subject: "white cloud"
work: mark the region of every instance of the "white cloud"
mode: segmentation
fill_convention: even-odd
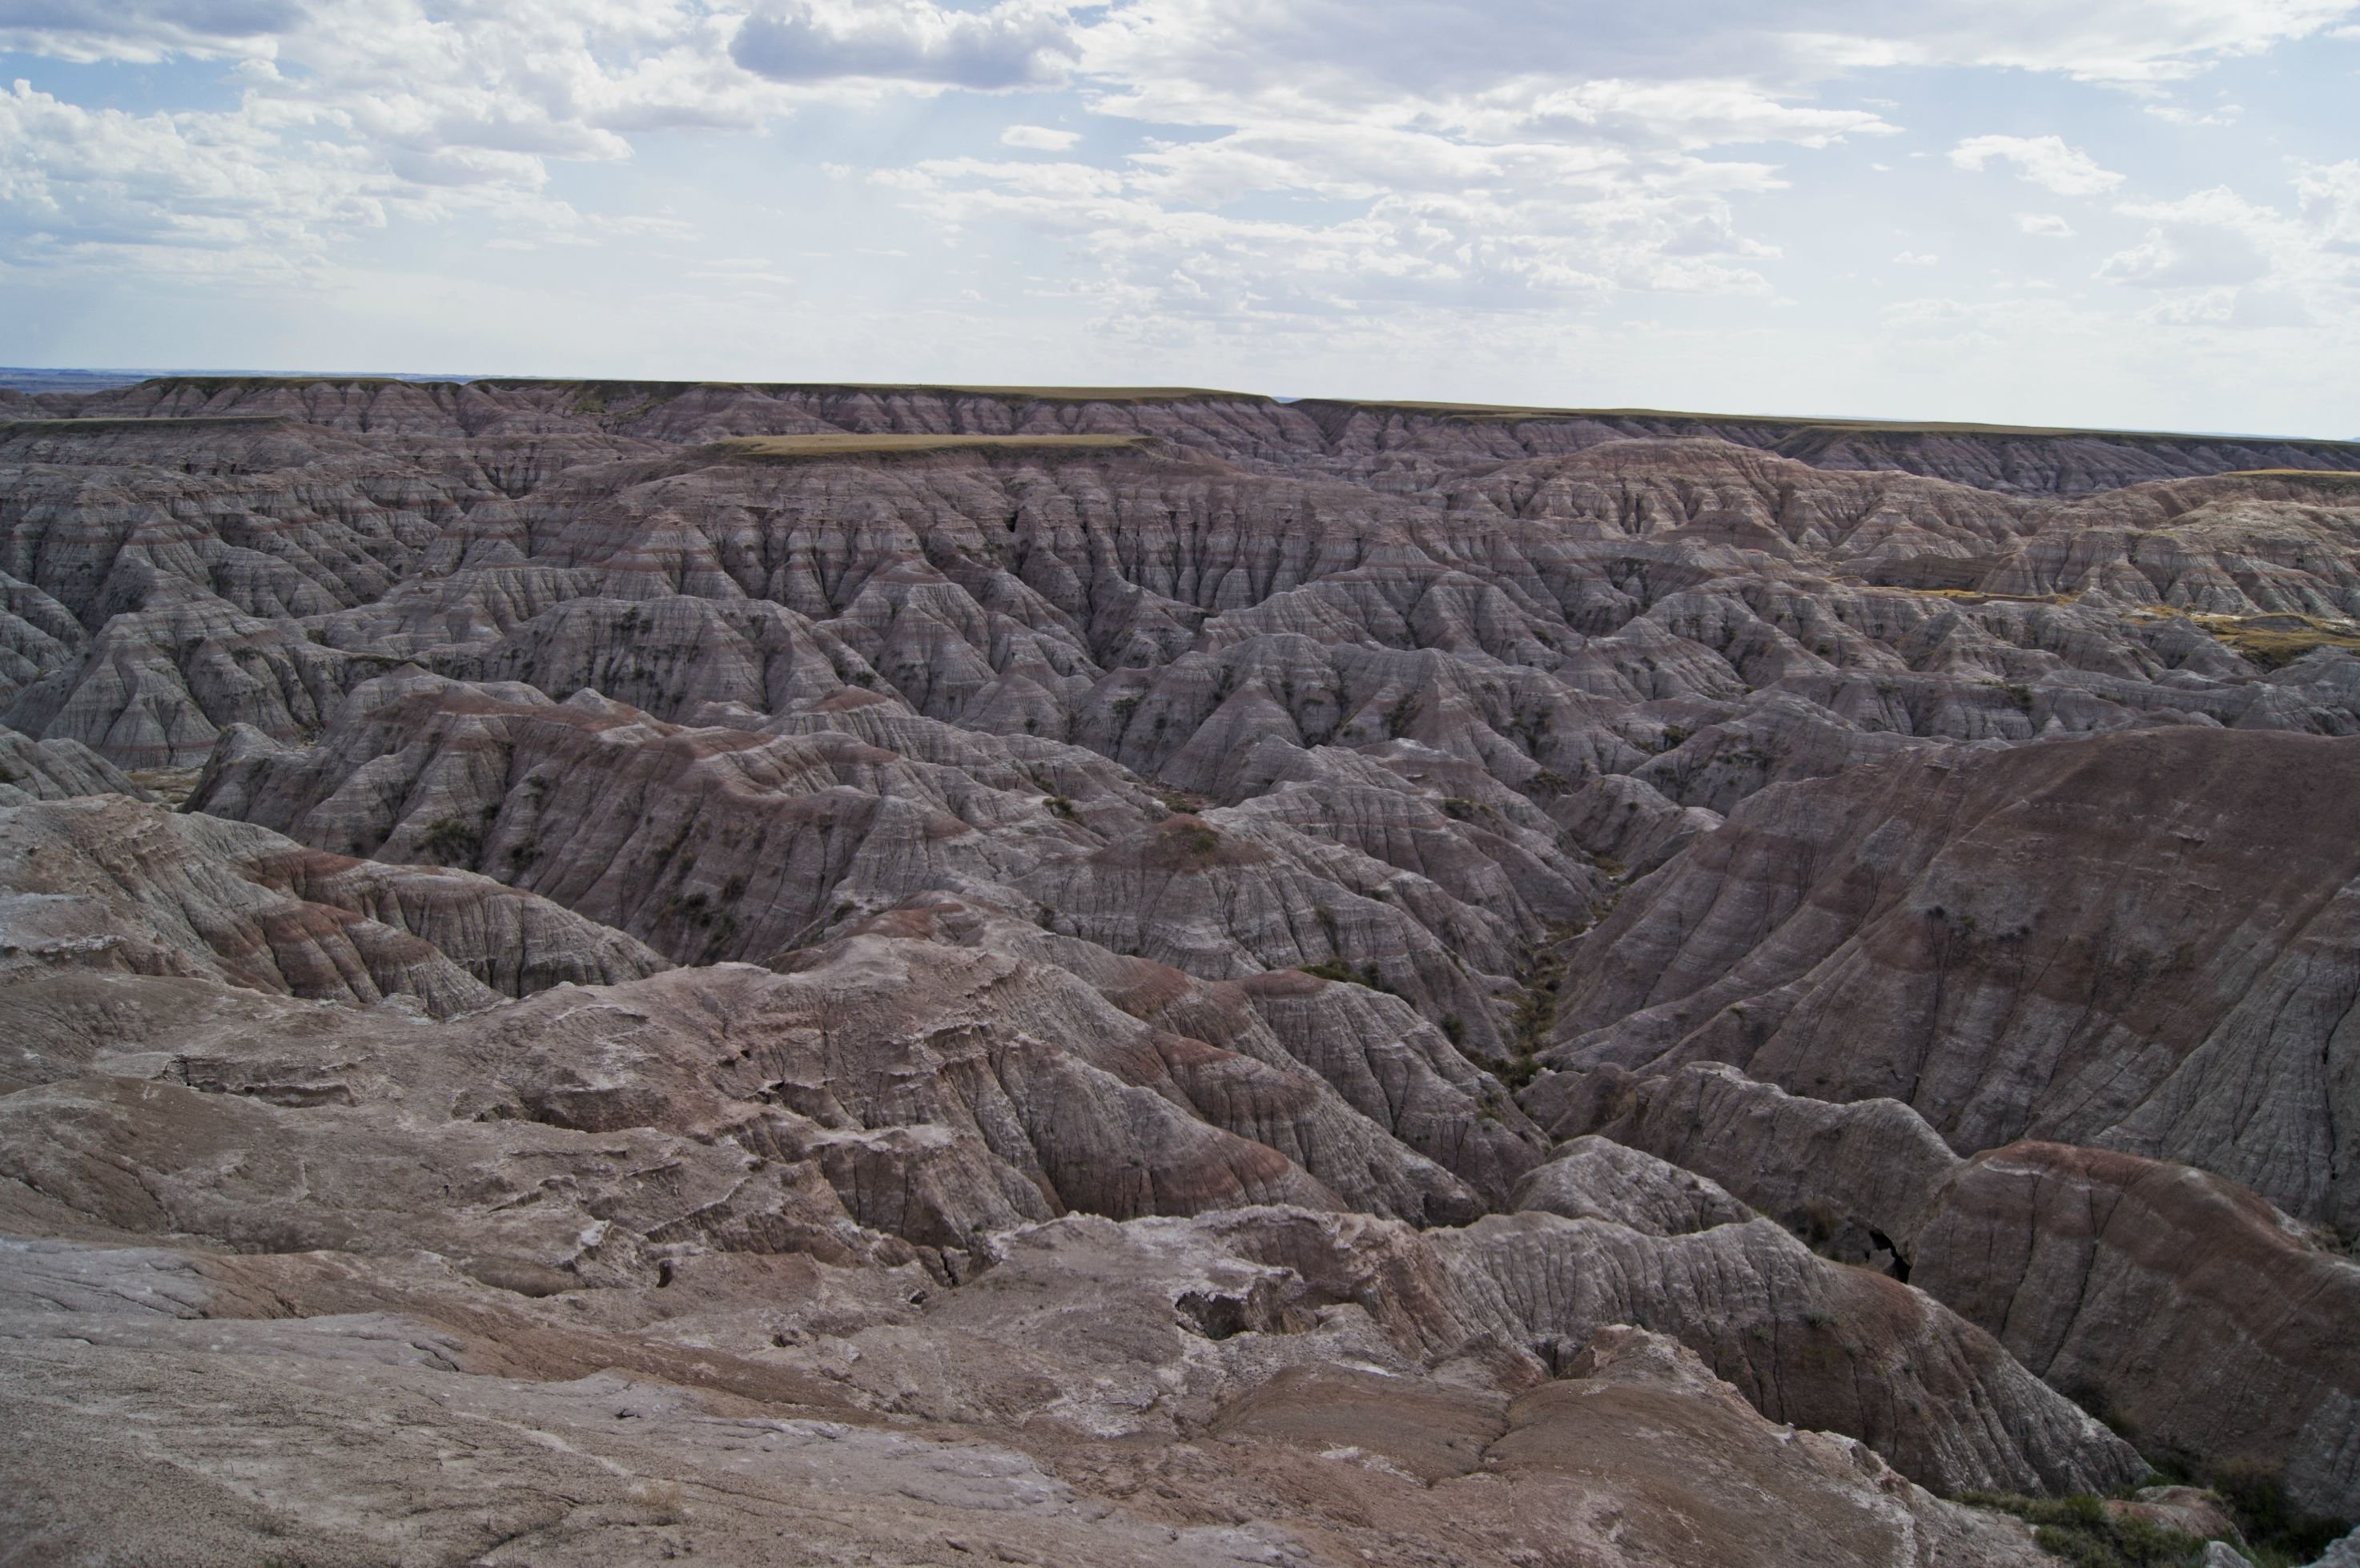
[[[663,126],[750,126],[789,106],[786,93],[739,71],[726,56],[732,19],[707,11],[700,0],[516,0],[511,5],[426,8],[421,0],[0,0],[0,42],[69,59],[144,60],[176,54],[233,58],[234,107],[142,115],[82,107],[27,83],[0,105],[0,185],[23,200],[0,201],[0,259],[56,266],[97,260],[162,267],[161,247],[202,248],[208,267],[276,279],[317,262],[338,241],[403,218],[430,222],[468,210],[499,210],[514,242],[574,242],[615,229],[548,197],[551,161],[618,161],[631,156],[630,136]]]
[[[1560,71],[1591,79],[1741,82],[1773,94],[1793,93],[1852,71],[1884,67],[1998,67],[2057,72],[2092,81],[2142,82],[2185,78],[2209,61],[2311,35],[2350,15],[2351,0],[2088,0],[2069,8],[2046,0],[1921,0],[1906,7],[1867,0],[1800,0],[1644,6],[1583,0],[1133,0],[1080,34],[1086,68],[1128,85],[1160,117],[1223,117],[1218,104],[1293,99],[1350,105],[1403,97],[1447,97],[1482,92],[1519,74]]]
[[[1080,139],[1080,133],[1029,125],[1011,125],[1002,131],[1000,139],[1002,145],[1024,150],[1060,152],[1070,150]]]
[[[776,82],[814,82],[851,76],[989,91],[1045,86],[1063,81],[1072,66],[1076,50],[1067,16],[1070,6],[1049,0],[1000,0],[983,10],[958,10],[921,0],[774,0],[748,17],[730,45],[730,56],[740,67]]]
[[[0,99],[0,245],[19,264],[131,253],[177,270],[219,270],[240,257],[279,274],[314,259],[335,234],[384,226],[400,183],[348,155],[285,158],[268,131],[235,114],[132,114],[113,108],[91,111],[17,82]]]
[[[2322,224],[2339,181],[2348,178],[2360,196],[2360,163],[2300,167],[2295,184],[2304,210],[2299,218],[2220,186],[2169,201],[2125,203],[2119,212],[2151,224],[2140,243],[2107,256],[2095,274],[2100,280],[2157,291],[2164,296],[2145,316],[2158,324],[2246,330],[2344,319],[2360,285],[2360,244],[2338,244],[2332,221]]]
[[[2235,125],[2243,115],[2243,105],[2233,103],[2223,104],[2209,112],[2202,112],[2169,103],[2149,103],[2141,106],[2147,114],[2172,124],[2194,127],[2223,127]]]
[[[1987,135],[1963,139],[1949,152],[1950,162],[1961,169],[1979,170],[1994,158],[2013,165],[2022,179],[2062,196],[2099,195],[2123,183],[2123,175],[2103,169],[2088,153],[2068,146],[2059,136],[2027,137],[1998,135]]]
[[[2172,190],[2166,119],[2194,125],[2234,117],[2223,94],[2179,85],[2214,64],[2350,22],[2355,0],[1766,0],[1641,7],[1593,0],[0,0],[0,46],[52,60],[175,62],[140,80],[204,112],[126,113],[71,101],[92,76],[60,73],[0,103],[0,266],[27,273],[147,267],[273,284],[375,254],[425,285],[432,266],[371,236],[475,212],[497,216],[500,246],[530,246],[587,280],[652,264],[682,279],[679,296],[832,301],[878,279],[946,301],[973,281],[1000,314],[1035,309],[1078,342],[1306,356],[1528,365],[1573,344],[1615,364],[1614,320],[1644,321],[1635,344],[1689,332],[1708,365],[1735,321],[1778,304],[1802,323],[1831,248],[1896,291],[1944,277],[1861,265],[1895,238],[1928,234],[1944,146],[1871,165],[1817,150],[1890,136],[1931,109],[1924,71],[2022,71],[2138,90],[2136,97],[2050,84],[2102,152],[2143,123],[2141,184]],[[2077,201],[2123,191],[2126,179],[2055,136],[1971,137],[1948,150],[1952,165],[2018,174],[2073,214],[2015,212],[2038,192],[1989,180],[1969,195],[1984,221],[2057,242],[2055,273],[2094,321],[2136,321],[2140,343],[2308,314],[2323,342],[2349,319],[2360,248],[2360,162],[2297,167],[2280,208],[2198,200],[2121,209],[2136,243],[2086,241]],[[707,258],[677,216],[635,217],[631,159],[678,157],[668,130],[773,131],[806,114],[817,126],[716,146],[716,168],[799,177],[830,214],[875,219],[874,238],[914,256],[860,263],[845,247],[750,233],[730,251],[775,242],[795,274]],[[1907,302],[1883,328],[1920,340],[2023,346],[2028,316],[1994,326],[1986,299]],[[2213,125],[2208,139],[2244,139],[2256,182],[2288,169],[2248,125]],[[1681,296],[1729,296],[1721,315],[1681,317]],[[944,99],[864,121],[867,108]],[[1851,332],[1841,310],[1808,330]],[[1939,265],[1905,250],[1890,268]]]
[[[2305,223],[2330,248],[2360,256],[2360,159],[2349,159],[2333,165],[2300,164],[2293,180]]]
[[[300,0],[11,0],[0,7],[0,50],[79,62],[116,60],[152,64],[177,53],[204,57],[268,55],[275,37],[300,27],[305,10]]]

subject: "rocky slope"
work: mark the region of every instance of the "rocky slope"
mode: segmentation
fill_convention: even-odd
[[[2360,661],[2360,449],[2336,443],[1277,401],[1214,392],[180,379],[11,400],[0,449],[0,1393],[11,1407],[0,1561],[910,1561],[1995,1563],[2042,1560],[2020,1519],[1945,1497],[2125,1491],[2157,1464],[2360,1515],[2353,1069]],[[2178,1492],[2118,1505],[2210,1534],[2230,1516]]]
[[[1761,793],[1683,860],[1639,884],[1593,935],[1558,1016],[1552,1063],[1647,1070],[1712,1059],[1818,1099],[1899,1099],[1962,1153],[2027,1138],[2096,1144],[2201,1165],[2243,1182],[2300,1216],[2360,1229],[2360,1079],[2354,1018],[2360,908],[2360,745],[2318,737],[2185,729],[1951,756],[1928,752]]]
[[[1575,1139],[1528,1180],[1528,1195],[1562,1161],[1595,1166],[1607,1150],[1623,1166],[1652,1154],[1718,1178],[1832,1256],[1852,1258],[1916,1287],[1994,1334],[2027,1367],[2098,1410],[2158,1456],[2210,1469],[2284,1465],[2288,1491],[2322,1514],[2360,1512],[2360,1367],[2347,1343],[2360,1303],[2360,1267],[2328,1237],[2210,1172],[2107,1150],[2022,1141],[1961,1160],[1912,1110],[1890,1098],[1830,1105],[1747,1079],[1727,1064],[1695,1064],[1666,1076],[1643,1077],[1611,1068],[1547,1081],[1531,1099]],[[2161,1368],[2203,1368],[2202,1375],[2158,1377]],[[1716,1194],[1710,1177],[1688,1176]]]

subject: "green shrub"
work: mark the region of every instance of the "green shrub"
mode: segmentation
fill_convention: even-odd
[[[444,817],[430,824],[421,841],[421,851],[431,860],[438,864],[473,869],[482,850],[482,832],[458,817]]]
[[[2223,1499],[2245,1539],[2261,1552],[2285,1554],[2290,1562],[2309,1563],[2352,1529],[2348,1521],[2307,1515],[2289,1503],[2275,1473],[2253,1463],[2233,1462],[2219,1468],[2210,1478],[2212,1487]]]
[[[2191,1568],[2202,1561],[2203,1541],[2136,1518],[2110,1516],[2100,1498],[2085,1495],[2049,1499],[1971,1492],[1961,1500],[2015,1515],[2034,1526],[2036,1543],[2048,1554],[2081,1568]]]

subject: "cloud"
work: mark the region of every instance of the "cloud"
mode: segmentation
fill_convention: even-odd
[[[1896,255],[1892,259],[1895,264],[1908,266],[1933,266],[1939,264],[1939,256],[1906,250]]]
[[[1000,138],[1002,145],[1026,150],[1058,152],[1069,150],[1080,140],[1079,133],[1028,125],[1013,125],[1003,130]]]
[[[2126,203],[2119,211],[2125,216],[2154,223],[2139,244],[2109,256],[2094,275],[2103,280],[2147,288],[2213,288],[2248,283],[2269,276],[2274,267],[2264,246],[2285,223],[2278,212],[2255,205],[2223,186],[2171,201]]]
[[[269,135],[235,114],[135,114],[68,103],[19,80],[0,99],[0,253],[14,262],[40,264],[131,254],[176,270],[219,271],[235,260],[282,276],[315,258],[333,235],[384,226],[396,180],[371,174],[351,157],[284,160]]]
[[[2088,0],[2070,9],[2041,0],[1765,0],[1646,7],[1585,0],[0,0],[0,45],[51,59],[206,61],[143,80],[208,112],[136,115],[71,103],[65,72],[0,110],[0,267],[195,268],[274,283],[370,248],[370,235],[476,212],[497,215],[503,243],[579,258],[625,247],[670,267],[682,226],[632,229],[628,212],[577,211],[645,185],[628,174],[568,174],[568,165],[624,165],[673,127],[743,132],[808,115],[835,162],[818,166],[784,136],[727,151],[789,175],[831,172],[829,204],[958,236],[959,281],[1000,265],[989,298],[1051,301],[1088,342],[1219,341],[1397,357],[1403,341],[1448,357],[1474,334],[1517,349],[1622,310],[1677,310],[1677,295],[1782,302],[1798,276],[1772,226],[1793,189],[1820,201],[1913,201],[1936,165],[1898,158],[1877,179],[1817,150],[1896,136],[1910,115],[1894,93],[1918,70],[2022,71],[2141,89],[2140,108],[2185,115],[2158,85],[2352,19],[2355,0]],[[2130,213],[2151,243],[2060,249],[2075,282],[2100,267],[2120,320],[2220,288],[2227,303],[2184,310],[2190,328],[2251,319],[2269,289],[2329,323],[2360,245],[2360,165],[2298,166],[2300,212]],[[2005,167],[2060,198],[2117,192],[2125,180],[2059,137],[1975,136],[1950,151],[1959,168]],[[1028,95],[890,121],[970,158],[852,152],[867,107],[967,93]],[[695,289],[788,289],[785,278],[697,260]],[[839,250],[799,271],[798,298],[858,289]],[[2018,213],[2024,234],[2075,241],[2062,216]],[[1892,227],[1863,218],[1857,245],[1890,244]],[[2005,226],[2010,185],[1983,195]]]
[[[402,220],[434,222],[468,211],[498,211],[519,243],[577,241],[602,223],[549,197],[552,161],[619,161],[631,156],[630,135],[666,125],[750,126],[789,106],[783,92],[739,71],[726,56],[731,20],[715,16],[700,0],[592,0],[427,8],[417,0],[0,0],[0,41],[44,49],[55,58],[143,60],[174,55],[238,58],[223,84],[235,92],[233,107],[141,115],[80,106],[26,82],[0,110],[0,263],[53,266],[175,266],[162,253],[176,245],[205,252],[205,266],[275,280],[316,265],[335,245]]]
[[[2305,327],[2313,323],[2314,317],[2300,299],[2287,290],[2268,288],[2215,288],[2178,295],[2161,301],[2145,313],[2145,320],[2159,325],[2178,327],[2207,327],[2249,330]]]
[[[2360,159],[2349,159],[2333,165],[2298,164],[2294,183],[2304,222],[2330,248],[2360,256]]]
[[[150,63],[179,54],[210,57],[268,54],[273,38],[300,27],[305,10],[299,0],[0,0],[0,50],[78,62],[115,60]]]
[[[2223,185],[2169,201],[2125,203],[2120,214],[2151,224],[2141,242],[2108,256],[2094,275],[2103,281],[2157,291],[2163,296],[2143,319],[2162,325],[2245,330],[2342,320],[2360,289],[2360,246],[2337,244],[2329,208],[2340,182],[2348,179],[2360,196],[2360,162],[2329,166],[2299,166],[2294,186],[2303,203],[2300,218],[2249,199]]]
[[[2168,103],[2150,103],[2143,105],[2144,113],[2168,123],[2188,126],[2224,127],[2236,124],[2244,114],[2242,105],[2232,103],[2224,104],[2207,114]]]
[[[982,11],[955,10],[919,0],[778,0],[749,16],[730,44],[730,58],[745,70],[776,82],[816,82],[840,78],[869,78],[988,92],[1053,85],[1065,80],[1076,51],[1065,6],[1046,0],[1001,0]]]
[[[1520,75],[1731,82],[1786,97],[1852,73],[1883,68],[2005,68],[2060,73],[2083,80],[2136,83],[2184,79],[2211,61],[2310,36],[2350,16],[2352,0],[2092,0],[2068,8],[2045,0],[1924,0],[1904,6],[1866,0],[1714,0],[1688,5],[1627,5],[1596,0],[1138,0],[1112,6],[1080,36],[1087,70],[1127,85],[1157,115],[1185,119],[1223,102],[1299,100],[1349,105],[1405,96],[1437,98],[1483,93]]]
[[[1979,171],[1994,158],[2014,165],[2019,177],[2060,195],[2077,196],[2101,194],[2123,183],[2123,175],[2101,168],[2086,152],[2070,147],[2059,136],[2023,137],[2000,135],[1987,135],[1962,139],[1949,154],[1950,161],[1958,169]]]

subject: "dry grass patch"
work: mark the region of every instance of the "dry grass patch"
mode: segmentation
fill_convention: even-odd
[[[1957,435],[2042,438],[2075,438],[2137,441],[2181,441],[2199,439],[2181,432],[2069,427],[2046,427],[1954,421],[1905,421],[1788,415],[1742,414],[1631,408],[1552,408],[1416,400],[1362,400],[1341,398],[1306,398],[1306,403],[1396,410],[1471,420],[1561,420],[1588,419],[1666,420],[1702,424],[1754,426],[1779,430],[1798,437],[1814,432],[1907,435]],[[2305,475],[2318,471],[2292,470]]]
[[[2246,478],[2291,479],[2360,487],[2360,472],[2323,469],[2277,467],[2245,470],[2228,471],[2222,477]]]
[[[2081,596],[2079,592],[2052,593],[2044,595],[2016,594],[1965,589],[1939,588],[1902,588],[1894,590],[1922,597],[1937,597],[1972,604],[1996,602],[2061,605],[2074,604]]]
[[[2360,622],[2294,613],[2277,613],[2248,616],[2183,611],[2165,605],[2130,613],[2125,618],[2138,620],[2182,619],[2267,670],[2279,668],[2322,647],[2360,654]]]

